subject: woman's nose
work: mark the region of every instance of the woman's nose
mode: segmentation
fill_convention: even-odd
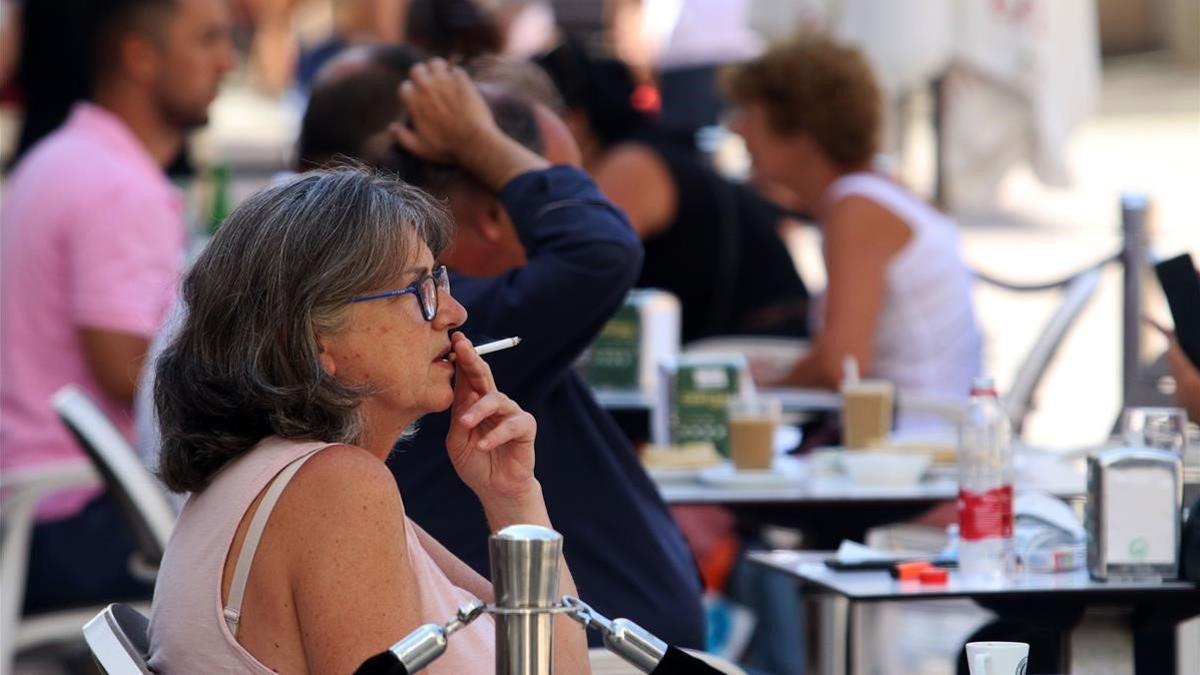
[[[467,310],[453,296],[449,291],[439,289],[439,308],[434,320],[436,327],[440,330],[449,330],[461,326],[467,320]]]

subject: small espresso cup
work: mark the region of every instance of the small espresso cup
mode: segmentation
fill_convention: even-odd
[[[736,469],[740,471],[753,470],[768,470],[772,468],[774,457],[774,432],[780,422],[781,412],[779,400],[754,397],[736,397],[729,400],[728,408],[729,441],[730,455]]]
[[[1013,642],[975,642],[966,644],[967,659],[970,675],[1026,675],[1029,650],[1029,645],[1025,643]]]
[[[882,380],[863,380],[843,384],[841,391],[843,399],[843,445],[850,449],[862,449],[881,445],[885,443],[891,431],[894,390],[893,383]]]

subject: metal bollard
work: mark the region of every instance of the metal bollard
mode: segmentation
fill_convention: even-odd
[[[1141,325],[1143,290],[1143,271],[1147,261],[1146,217],[1149,204],[1148,196],[1133,192],[1121,195],[1121,210],[1122,246],[1120,257],[1123,273],[1122,334],[1122,408],[1131,405],[1131,399],[1137,388],[1140,371]]]
[[[562,540],[561,535],[551,529],[532,525],[515,525],[503,529],[490,537],[489,545],[492,579],[495,598],[493,614],[495,622],[497,675],[550,675],[551,668],[554,609],[559,605],[558,587]]]

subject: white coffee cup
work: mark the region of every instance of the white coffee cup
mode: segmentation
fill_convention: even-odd
[[[973,642],[966,645],[967,658],[970,675],[1026,675],[1029,647],[1027,643],[1009,642]]]

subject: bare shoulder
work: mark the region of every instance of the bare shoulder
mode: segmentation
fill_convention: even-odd
[[[595,172],[595,178],[602,191],[628,214],[635,229],[642,238],[662,232],[670,223],[676,211],[677,189],[667,165],[654,149],[643,143],[634,141],[619,144],[607,151],[604,160]]]
[[[652,175],[657,174],[668,175],[666,164],[654,149],[643,143],[632,141],[621,143],[610,149],[606,154],[603,166],[627,171],[637,174]]]
[[[876,251],[889,256],[899,251],[912,238],[912,229],[897,215],[876,201],[862,195],[849,195],[832,206],[826,220],[823,234],[832,243],[841,243],[861,251]]]
[[[399,531],[402,538],[404,511],[395,480],[384,462],[364,449],[350,445],[336,445],[321,450],[305,462],[289,484],[278,504],[280,518],[293,524],[299,535],[319,536],[335,531],[343,535],[351,535],[360,528],[365,532]]]

